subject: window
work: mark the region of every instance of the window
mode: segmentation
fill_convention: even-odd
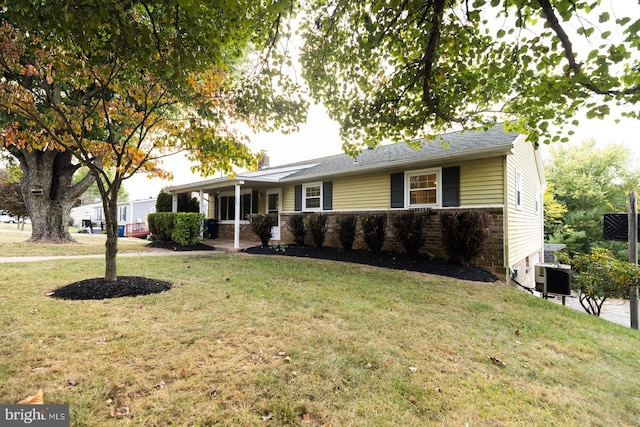
[[[302,207],[303,211],[318,211],[322,210],[322,183],[314,183],[310,184],[306,184],[302,186],[302,195],[303,205]]]
[[[407,173],[407,186],[408,196],[407,198],[409,207],[430,206],[436,206],[440,204],[440,191],[439,187],[440,181],[440,169],[425,170],[412,172]]]
[[[516,171],[516,184],[515,182],[516,189],[515,187],[516,207],[517,209],[521,209],[522,207],[523,202],[522,197],[523,197],[522,190],[522,175],[520,172]]]
[[[535,208],[535,213],[538,214],[539,214],[541,209],[540,208],[542,202],[541,199],[541,195],[540,190],[538,190],[536,191]]]
[[[235,221],[235,196],[231,195],[221,195],[219,199],[220,200],[219,207],[219,221]],[[251,214],[252,210],[252,195],[249,189],[249,193],[241,194],[240,199],[240,220],[242,221],[246,220],[247,216]]]
[[[120,222],[126,222],[127,220],[127,206],[121,206],[118,208],[119,210],[118,218]]]

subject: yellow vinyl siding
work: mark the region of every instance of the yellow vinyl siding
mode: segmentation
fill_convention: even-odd
[[[357,210],[380,209],[390,209],[390,176],[388,172],[380,172],[380,173],[352,176],[336,179],[333,182],[333,210]]]
[[[504,202],[503,190],[504,192],[504,182],[503,157],[496,157],[470,162],[465,162],[460,164],[460,202],[461,206],[489,206],[502,205]]]
[[[288,186],[283,186],[282,191],[282,208],[283,212],[294,212],[295,186],[293,185],[286,185]]]
[[[541,197],[542,190],[541,181],[536,164],[534,149],[531,143],[526,142],[522,136],[516,143],[514,155],[507,158],[507,175],[506,179],[507,191],[507,209],[508,225],[507,234],[508,238],[507,259],[508,265],[512,265],[524,259],[528,256],[542,248],[543,244],[543,218],[541,201],[538,200],[539,211],[536,213],[536,197]],[[521,197],[522,205],[519,209],[516,205],[516,175],[518,171],[522,176],[522,192]]]

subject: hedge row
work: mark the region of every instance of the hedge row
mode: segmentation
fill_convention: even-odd
[[[342,215],[336,217],[336,230],[343,249],[351,251],[356,235],[356,225],[359,219],[363,235],[363,240],[371,252],[380,252],[385,242],[387,221],[391,223],[395,236],[408,254],[414,256],[418,254],[424,245],[426,239],[423,233],[423,227],[425,220],[425,213],[410,210],[392,214],[380,213],[365,215]],[[483,211],[442,211],[439,216],[441,227],[443,245],[446,253],[450,260],[466,265],[483,252],[489,232],[489,215]],[[323,214],[298,215],[289,216],[288,224],[294,238],[294,243],[298,245],[304,245],[306,232],[310,233],[315,246],[322,247],[326,234],[328,216]]]
[[[202,242],[204,219],[204,215],[198,213],[176,212],[161,212],[148,215],[148,220],[149,228],[153,240],[164,241],[172,241],[184,246],[194,245]]]

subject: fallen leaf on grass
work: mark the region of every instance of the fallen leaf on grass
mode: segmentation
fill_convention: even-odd
[[[411,394],[408,398],[409,402],[413,404],[416,404],[416,398],[412,395]]]
[[[506,364],[500,359],[492,356],[488,358],[496,365],[501,366],[506,366]]]
[[[412,372],[417,372],[417,367],[409,367],[409,370]]]
[[[154,388],[159,390],[164,388],[165,387],[165,383],[164,381],[160,381],[159,383],[154,386]]]
[[[102,337],[97,341],[94,343],[100,345],[105,344],[107,343],[106,338],[104,335],[103,337]]]
[[[130,415],[130,412],[129,407],[121,407],[116,409],[112,409],[110,412],[110,416],[113,418],[118,418],[125,417]]]
[[[39,389],[35,394],[24,399],[16,403],[19,404],[44,404],[43,397],[43,390]]]
[[[372,364],[371,363],[367,363],[365,366],[366,369],[370,369],[372,368]]]
[[[264,421],[268,421],[272,419],[274,414],[270,413],[264,416],[262,416],[262,420]]]

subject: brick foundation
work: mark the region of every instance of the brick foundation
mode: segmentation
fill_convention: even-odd
[[[490,230],[484,253],[476,261],[477,265],[491,272],[503,280],[505,279],[504,256],[504,248],[503,241],[504,233],[502,208],[478,208],[487,212],[490,216]],[[442,243],[442,236],[438,209],[424,211],[427,215],[423,228],[423,232],[426,238],[425,244],[421,251],[439,257],[446,257]],[[356,215],[358,219],[354,249],[367,249],[360,224],[359,218],[365,215],[380,213],[393,214],[389,211],[369,211],[356,213],[334,212],[323,212],[322,214],[328,216],[327,231],[324,245],[328,247],[342,247],[335,229],[336,224],[335,217],[345,215]],[[404,251],[394,234],[393,227],[388,220],[385,235],[384,251]],[[282,213],[281,218],[281,243],[293,244],[294,240],[288,225],[289,217],[298,213]],[[311,236],[307,233],[305,243],[311,245]],[[250,235],[255,239],[255,237],[248,226],[246,226]],[[231,226],[230,238],[233,239],[233,227]],[[241,225],[241,239],[245,239],[243,233]],[[468,209],[454,209],[458,211],[470,210]],[[310,213],[302,215],[314,215]]]

